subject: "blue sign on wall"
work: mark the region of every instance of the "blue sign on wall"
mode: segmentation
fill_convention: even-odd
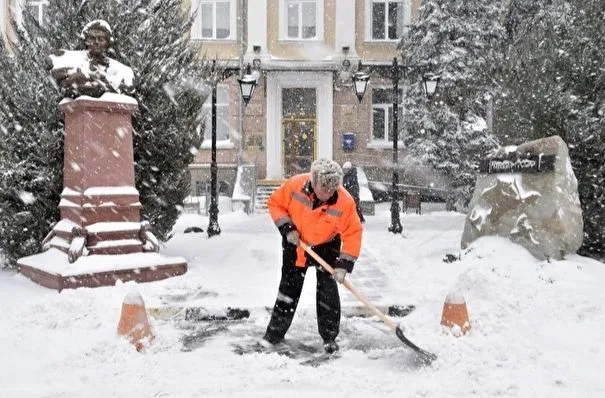
[[[356,149],[356,137],[355,133],[350,132],[346,132],[344,133],[343,134],[343,150],[350,151],[352,151]]]

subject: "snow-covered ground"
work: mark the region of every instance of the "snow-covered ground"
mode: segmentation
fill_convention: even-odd
[[[359,289],[383,304],[415,305],[417,309],[405,318],[397,318],[412,341],[440,356],[429,368],[414,367],[411,354],[378,319],[343,317],[340,338],[341,358],[316,368],[300,365],[298,360],[272,354],[235,355],[231,344],[262,336],[276,294],[281,259],[279,237],[267,214],[247,216],[240,212],[218,214],[222,234],[209,240],[205,234],[179,233],[195,223],[206,229],[207,217],[184,215],[175,226],[176,236],[163,247],[163,253],[187,257],[190,271],[183,276],[149,284],[128,283],[106,288],[70,290],[59,293],[38,286],[14,272],[0,272],[0,397],[374,397],[468,397],[514,396],[519,397],[605,397],[605,380],[601,368],[605,351],[605,264],[575,255],[557,263],[537,262],[526,250],[500,238],[482,238],[463,254],[458,246],[464,219],[463,215],[438,211],[402,216],[405,234],[397,237],[387,232],[389,221],[388,203],[377,207],[377,215],[367,217],[362,254],[350,279],[354,286],[364,266],[384,281],[379,292],[367,291],[367,280],[358,279]],[[150,318],[157,338],[146,352],[139,353],[116,333],[122,300],[130,291],[140,292],[149,308],[163,308],[163,316]],[[320,345],[315,322],[313,273],[309,271],[299,310],[287,338],[304,340],[308,344]],[[459,338],[440,325],[443,300],[449,292],[460,292],[466,299],[472,325],[470,333]],[[209,323],[185,321],[180,313],[170,319],[170,310],[197,306],[213,313],[233,307],[250,309],[250,319],[239,322]],[[461,260],[450,263],[441,261],[446,254],[461,255]],[[343,304],[353,303],[349,292],[342,290]]]

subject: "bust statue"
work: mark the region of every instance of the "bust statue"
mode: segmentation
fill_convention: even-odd
[[[80,36],[86,46],[86,51],[59,50],[49,56],[51,75],[67,96],[73,98],[83,95],[98,97],[107,92],[122,94],[132,94],[134,75],[131,68],[106,56],[107,49],[113,40],[111,27],[105,20],[95,20],[88,23],[83,29]]]

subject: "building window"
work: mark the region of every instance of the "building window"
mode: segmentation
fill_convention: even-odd
[[[0,40],[4,40],[4,35],[6,31],[5,24],[5,12],[4,8],[5,8],[4,2],[0,1]],[[4,48],[0,48],[0,54],[2,53],[3,49]]]
[[[47,17],[47,12],[49,1],[47,0],[20,0],[16,2],[16,6],[15,19],[20,26],[23,22],[24,18],[24,13],[29,13],[40,25],[44,24]],[[4,21],[4,17],[2,17],[3,10],[0,9],[0,26]],[[0,6],[1,9],[4,6]]]
[[[280,38],[283,40],[319,40],[323,39],[323,0],[282,0],[280,8],[280,27],[281,25]]]
[[[230,123],[229,100],[229,86],[222,84],[217,85],[216,116],[216,136],[217,141],[230,141]],[[210,142],[212,135],[212,97],[210,94],[203,106],[204,118],[204,147]]]
[[[384,143],[391,143],[393,139],[392,125],[393,119],[393,90],[384,88],[376,88],[372,90],[372,142],[377,144]],[[402,90],[399,90],[399,104],[401,104],[402,94]],[[403,106],[399,106],[399,115],[402,115]],[[399,137],[400,142],[404,137]],[[401,123],[401,116],[399,120]]]
[[[366,39],[373,41],[396,41],[403,37],[404,27],[410,23],[410,0],[366,0]]]
[[[234,40],[235,36],[235,24],[237,19],[236,12],[236,0],[194,0],[192,3],[192,12],[196,16],[192,28],[192,38],[204,40]]]
[[[26,4],[27,9],[30,14],[35,18],[39,25],[43,25],[46,18],[46,14],[48,5],[48,0],[28,0]]]

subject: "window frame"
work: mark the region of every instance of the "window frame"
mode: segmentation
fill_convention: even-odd
[[[374,102],[374,94],[375,90],[382,90],[391,91],[391,96],[392,94],[393,87],[383,86],[378,86],[376,87],[372,87],[371,118],[370,124],[371,128],[368,146],[376,148],[387,148],[392,147],[393,139],[389,138],[392,125],[388,116],[393,112],[393,102]],[[384,110],[384,138],[376,138],[374,132],[374,125],[375,109],[380,109]],[[403,115],[404,108],[402,103],[403,89],[399,87],[400,99],[398,106],[399,116]],[[403,147],[403,134],[398,137],[398,146]],[[401,117],[397,120],[401,123]],[[400,123],[398,127],[402,127]]]
[[[39,5],[38,10],[38,16],[39,18],[42,12],[42,19],[38,18],[38,23],[44,22],[44,15],[40,6],[46,4],[48,7],[50,0],[17,0],[15,3],[15,10],[14,17],[19,26],[23,24],[24,16],[24,10],[29,6],[28,3],[33,2]],[[6,29],[5,31],[6,26],[4,24],[4,11],[3,8],[0,12],[0,26],[2,27],[2,31],[5,35]]]
[[[193,0],[191,4],[190,15],[195,17],[191,29],[191,39],[195,40],[212,41],[235,41],[237,37],[237,4],[236,0]],[[229,3],[229,36],[225,38],[217,38],[217,22],[216,17],[217,3]],[[212,19],[213,23],[212,32],[212,37],[202,37],[202,30],[203,26],[202,21],[202,14],[201,10],[203,4],[212,4]]]
[[[324,41],[324,18],[325,14],[324,7],[324,0],[279,0],[279,41],[299,41],[303,42],[312,41]],[[288,37],[288,31],[287,8],[290,3],[298,3],[302,9],[302,3],[315,3],[316,7],[316,16],[315,14],[316,22],[315,26],[316,32],[315,37],[311,38],[302,38],[302,12],[300,12],[299,19],[299,25],[298,27],[299,33],[297,38]]]
[[[5,15],[6,2],[1,2],[0,0],[0,40],[4,40],[6,34],[6,30]]]
[[[365,0],[365,42],[375,42],[398,43],[401,37],[393,39],[388,39],[388,12],[385,12],[385,39],[373,39],[373,20],[372,15],[374,3],[385,3],[385,10],[389,10],[387,4],[391,2],[398,2],[403,4],[403,9],[404,15],[402,20],[403,24],[403,27],[402,27],[404,34],[411,21],[411,0]]]
[[[217,88],[217,147],[225,148],[229,148],[233,146],[231,139],[231,109],[230,105],[231,93],[231,86],[227,83],[218,83]],[[211,122],[212,112],[211,108],[212,94],[210,94],[202,106],[202,110],[205,122],[203,132],[204,139],[200,148],[211,148],[211,138],[212,130]],[[226,138],[220,138],[222,131],[218,132],[221,125],[226,129]],[[226,120],[222,125],[220,116],[221,112],[225,112]],[[226,96],[225,102],[220,102],[221,92],[223,90],[222,94]]]
[[[28,8],[30,7],[30,3],[34,3],[34,4],[37,8],[37,17],[38,23],[42,26],[44,22],[44,6],[48,7],[49,3],[49,0],[28,0],[26,1],[25,2],[25,7]]]

